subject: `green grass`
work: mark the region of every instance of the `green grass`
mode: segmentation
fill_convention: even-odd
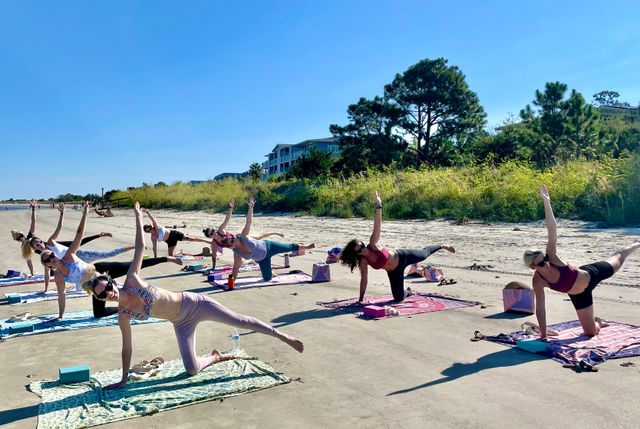
[[[291,180],[279,182],[254,182],[231,179],[194,185],[179,183],[161,187],[147,186],[117,193],[114,198],[127,197],[130,202],[137,201],[148,208],[172,208],[184,210],[202,209],[225,210],[229,199],[236,199],[236,211],[246,211],[246,199],[251,194],[256,198],[256,211],[272,212],[276,211],[299,212],[321,216],[351,217],[355,216],[372,217],[374,209],[374,195],[376,190],[380,191],[385,205],[384,216],[388,219],[432,219],[443,218],[460,220],[475,219],[489,221],[523,221],[541,219],[545,216],[538,190],[541,183],[548,184],[555,213],[558,217],[597,221],[610,225],[638,224],[640,204],[640,155],[635,157],[598,162],[574,161],[544,171],[536,170],[526,163],[510,162],[497,166],[487,165],[388,172],[370,172],[345,179],[331,179],[324,183],[301,180]]]

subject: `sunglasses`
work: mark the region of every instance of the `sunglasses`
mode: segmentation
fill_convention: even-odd
[[[356,253],[361,253],[364,249],[366,247],[363,243],[359,243],[357,248],[356,246],[354,249]]]
[[[94,290],[94,293],[97,299],[106,299],[109,291],[112,291],[114,287],[114,283],[112,279],[108,279],[106,285],[104,289],[101,293],[97,294],[96,295]],[[104,278],[97,278],[96,281],[103,279]],[[94,284],[94,288],[95,290],[95,286]]]
[[[536,264],[534,264],[538,266],[539,267],[544,267],[546,262],[550,261],[548,255],[545,254],[542,260]]]
[[[47,256],[47,257],[43,259],[43,262],[46,264],[50,263],[50,262],[55,260],[55,254],[52,253]]]
[[[32,240],[30,243],[32,247],[35,247],[41,244],[43,244],[43,241],[40,239],[35,239],[37,240]]]

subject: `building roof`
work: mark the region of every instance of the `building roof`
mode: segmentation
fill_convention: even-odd
[[[276,152],[278,149],[296,146],[306,146],[315,143],[330,143],[337,142],[337,139],[333,137],[327,137],[329,138],[310,139],[294,144],[278,144],[272,149],[270,153]],[[264,156],[270,156],[268,154]]]

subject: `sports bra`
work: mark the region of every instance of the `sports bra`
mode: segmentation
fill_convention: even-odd
[[[380,269],[384,267],[389,258],[389,253],[387,248],[377,249],[374,245],[370,243],[367,248],[372,255],[373,260],[365,256],[365,258],[370,266],[375,269]]]
[[[559,278],[556,283],[552,283],[547,280],[542,274],[538,272],[538,273],[548,284],[551,289],[560,292],[567,293],[573,286],[577,278],[578,274],[578,269],[575,265],[568,264],[564,266],[559,266],[549,262],[549,264],[558,270],[559,274]]]
[[[144,303],[144,307],[142,312],[137,312],[132,310],[125,307],[121,307],[122,313],[130,316],[131,318],[139,320],[146,320],[150,318],[151,309],[153,305],[154,300],[157,298],[158,294],[157,290],[154,286],[150,285],[144,288],[133,288],[129,287],[125,284],[122,289],[126,290],[132,293],[141,297]]]
[[[170,231],[169,229],[162,227],[158,227],[157,231],[157,235],[156,240],[160,242],[164,241],[167,236],[169,235]]]

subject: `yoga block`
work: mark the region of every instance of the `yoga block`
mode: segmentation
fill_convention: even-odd
[[[33,323],[26,321],[27,322],[12,323],[9,327],[9,333],[15,333],[32,332],[34,331],[34,327]]]
[[[544,352],[548,350],[548,345],[546,342],[538,340],[516,340],[516,347],[529,352],[533,353]]]
[[[83,364],[84,365],[80,365],[69,367],[59,369],[59,381],[61,384],[74,383],[86,381],[89,381],[90,374],[89,367]]]
[[[386,316],[385,315],[385,309],[382,307],[373,305],[369,305],[364,307],[364,315],[367,316],[377,318]]]
[[[210,282],[218,280],[222,280],[224,275],[223,273],[209,273],[207,277],[208,282]]]
[[[14,294],[7,294],[7,300],[9,304],[16,304],[21,302],[21,296],[18,294],[12,293]]]
[[[313,263],[312,274],[312,282],[326,282],[331,281],[330,270],[330,265],[323,262]]]
[[[196,271],[201,270],[204,268],[204,264],[191,264],[193,265],[189,265],[186,267],[186,271]]]
[[[521,288],[519,289],[503,289],[503,303],[505,312],[518,312],[530,314],[535,314],[535,303],[533,290],[528,288]]]
[[[21,272],[9,269],[7,272],[7,277],[19,277],[21,276]]]

